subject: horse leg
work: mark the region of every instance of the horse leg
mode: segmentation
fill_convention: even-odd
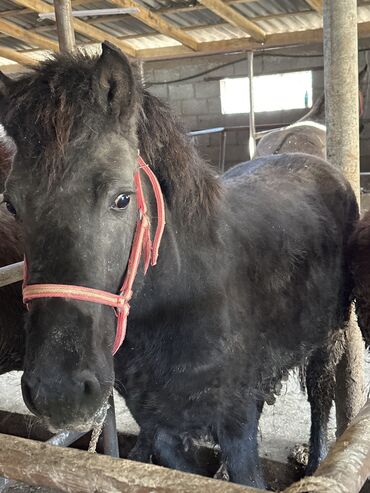
[[[131,460],[146,463],[150,463],[153,452],[153,439],[154,433],[141,430],[139,434],[136,442],[134,446],[128,455],[127,459]]]
[[[224,416],[223,420],[219,424],[217,436],[221,451],[221,471],[224,476],[226,470],[231,482],[255,487],[256,488],[265,489],[265,485],[258,455],[258,448],[257,439],[258,423],[262,406],[260,402],[250,397],[243,412],[245,419],[241,422],[237,423],[232,417],[233,413],[228,416]]]
[[[306,469],[306,475],[312,475],[322,460],[326,457],[327,451],[327,431],[330,412],[335,394],[335,375],[337,362],[342,353],[335,355],[335,349],[332,344],[328,344],[316,350],[309,359],[306,372],[306,384],[308,396],[308,400],[311,408],[311,419],[310,442],[308,463]],[[337,350],[340,351],[340,345]]]
[[[186,453],[183,441],[180,436],[165,428],[159,428],[156,433],[154,439],[154,453],[155,463],[165,467],[191,473],[204,475],[208,473],[203,466],[197,462],[195,456],[190,453]]]

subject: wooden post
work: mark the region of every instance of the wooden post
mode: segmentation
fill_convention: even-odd
[[[72,19],[72,15],[71,0],[54,0],[54,5],[57,27],[59,45],[60,51],[65,52],[72,52],[75,48],[76,43],[75,38],[74,29]]]
[[[253,52],[248,52],[248,67],[249,89],[249,99],[250,103],[249,114],[249,129],[250,133],[249,138],[249,151],[250,159],[253,159],[255,152],[256,148],[255,129],[254,101],[253,80],[254,75],[253,66]]]
[[[325,101],[327,136],[327,158],[331,163],[339,166],[351,184],[359,202],[360,198],[359,139],[358,75],[357,5],[357,0],[323,0],[324,45]],[[344,357],[338,366],[337,375],[337,391],[336,401],[338,434],[341,434],[360,409],[363,403],[364,395],[364,347],[356,321],[353,316],[351,321],[346,330]]]

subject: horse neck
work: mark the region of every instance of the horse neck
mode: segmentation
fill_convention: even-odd
[[[298,121],[310,121],[321,124],[325,125],[325,99],[323,94],[318,100],[316,100],[310,111],[302,118]]]
[[[213,264],[220,250],[217,232],[217,226],[212,219],[202,220],[195,217],[190,225],[179,213],[175,214],[167,208],[166,224],[160,247],[157,265],[150,268],[145,277],[141,277],[135,299],[140,312],[144,313],[142,309],[146,306],[149,310],[168,302],[170,296],[185,301],[194,297],[194,292],[201,288],[198,281],[202,278],[202,285],[207,282],[209,266]],[[208,252],[206,257],[201,252]]]

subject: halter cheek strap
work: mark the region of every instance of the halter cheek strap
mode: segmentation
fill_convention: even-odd
[[[113,308],[117,317],[117,326],[115,339],[112,351],[113,355],[117,352],[125,339],[127,320],[130,308],[129,302],[133,294],[132,287],[136,277],[142,254],[144,254],[144,275],[150,265],[154,266],[157,261],[159,248],[165,225],[165,211],[163,195],[158,181],[154,173],[139,155],[138,160],[139,169],[134,176],[138,213],[136,228],[128,262],[126,274],[119,294],[114,294],[109,292],[81,286],[57,284],[41,284],[27,285],[27,265],[25,259],[25,267],[23,291],[23,301],[27,304],[34,299],[45,298],[63,298],[91,302],[106,305]],[[144,172],[149,179],[156,199],[158,217],[156,230],[153,243],[150,236],[150,222],[147,212],[147,207],[141,183],[140,170]]]

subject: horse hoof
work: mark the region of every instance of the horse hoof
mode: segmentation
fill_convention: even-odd
[[[229,474],[227,470],[227,466],[225,464],[221,464],[221,465],[216,473],[215,472],[214,478],[219,480],[226,481],[230,481],[230,479]]]

